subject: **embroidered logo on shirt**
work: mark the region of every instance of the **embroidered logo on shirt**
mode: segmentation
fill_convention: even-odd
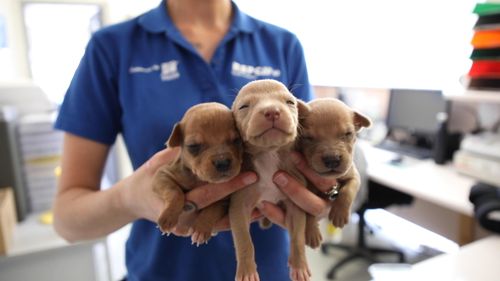
[[[161,78],[163,81],[167,81],[179,78],[180,77],[180,73],[178,71],[178,61],[174,60],[171,61],[162,63],[161,66]]]
[[[160,69],[159,65],[156,64],[148,67],[135,66],[137,67],[130,67],[129,72],[130,73],[132,74],[137,73],[150,73],[154,71],[158,71]]]
[[[235,61],[232,64],[232,75],[246,78],[251,79],[256,79],[259,77],[265,76],[278,77],[281,75],[281,71],[279,69],[275,69],[269,66],[254,66],[242,64]]]
[[[134,66],[129,68],[129,73],[133,74],[137,74],[141,73],[146,74],[159,71],[160,73],[160,77],[162,81],[168,81],[176,79],[180,77],[180,74],[178,70],[178,61],[174,60],[169,61],[159,64],[155,64],[147,67],[139,66]]]

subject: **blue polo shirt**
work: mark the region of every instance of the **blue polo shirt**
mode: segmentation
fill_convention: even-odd
[[[269,78],[281,81],[300,99],[309,100],[312,96],[302,48],[296,36],[285,30],[255,19],[242,13],[233,2],[234,15],[232,25],[215,52],[210,62],[204,61],[191,44],[187,42],[173,24],[166,8],[166,4],[164,0],[157,8],[128,21],[101,29],[93,35],[67,92],[55,128],[109,145],[113,144],[118,133],[122,134],[134,168],[137,168],[157,152],[163,148],[174,124],[179,121],[188,108],[201,102],[216,101],[230,106],[239,89],[251,80]],[[198,247],[192,246],[189,238],[161,236],[154,223],[144,220],[134,222],[126,248],[127,280],[218,281],[233,281],[236,270],[236,261],[232,239],[230,232],[220,233],[211,239],[208,244]],[[262,281],[274,281],[289,280],[287,262],[289,242],[287,232],[277,227],[262,231],[254,223],[251,227],[259,273]]]

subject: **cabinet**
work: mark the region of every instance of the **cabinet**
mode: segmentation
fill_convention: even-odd
[[[6,256],[0,257],[0,280],[17,281],[35,280],[40,281],[107,281],[111,280],[109,259],[109,254],[105,239],[96,240],[80,243],[70,244],[58,236],[51,225],[41,224],[38,220],[39,214],[33,214],[28,216],[26,220],[18,224],[15,229],[13,245]]]

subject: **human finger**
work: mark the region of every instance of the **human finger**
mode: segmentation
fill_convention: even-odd
[[[180,151],[180,147],[176,147],[172,148],[168,147],[168,148],[162,150],[153,155],[145,164],[145,166],[149,173],[152,175],[162,166],[171,162],[177,157]]]
[[[283,209],[278,206],[267,201],[264,201],[260,203],[258,207],[261,213],[272,222],[275,224],[279,225],[284,228],[286,228],[286,226],[285,213]]]
[[[304,186],[292,177],[285,172],[279,171],[274,175],[273,180],[278,186],[295,204],[308,213],[314,216],[318,216],[324,213],[325,209],[328,208],[328,203],[322,198],[310,191]]]
[[[197,187],[190,191],[186,195],[186,201],[194,204],[195,209],[201,209],[211,204],[224,198],[235,191],[255,182],[257,179],[257,175],[253,172],[246,172],[241,174],[229,181],[224,183],[220,183],[214,184],[212,183]]]
[[[336,179],[332,178],[324,177],[319,174],[308,165],[303,156],[299,153],[293,152],[291,156],[293,162],[299,171],[320,191],[324,193],[330,191],[337,183]]]

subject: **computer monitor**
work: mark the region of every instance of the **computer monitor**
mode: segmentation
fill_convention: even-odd
[[[396,89],[390,90],[390,96],[388,112],[386,123],[389,130],[399,129],[415,136],[434,136],[438,128],[438,121],[437,116],[439,112],[446,112],[446,102],[441,91],[437,90]]]

